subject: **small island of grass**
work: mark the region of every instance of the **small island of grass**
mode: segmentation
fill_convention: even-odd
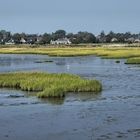
[[[64,97],[66,93],[71,92],[77,93],[80,92],[86,92],[97,93],[101,91],[102,89],[101,83],[99,81],[95,80],[91,80],[83,79],[80,77],[75,75],[67,74],[54,74],[34,72],[30,72],[26,73],[27,72],[23,72],[21,73],[8,73],[0,74],[0,87],[3,88],[13,88],[20,89],[24,91],[33,91],[37,92],[36,96],[40,98],[53,97]]]
[[[140,64],[140,57],[133,57],[135,58],[131,58],[127,59],[126,63],[124,64]]]

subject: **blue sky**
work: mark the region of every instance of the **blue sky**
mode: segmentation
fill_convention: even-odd
[[[123,32],[130,31],[133,33],[140,33],[140,0],[0,0],[0,30],[3,29],[8,30],[14,32],[39,33],[49,32],[50,33],[55,31],[58,29],[63,29],[69,32],[87,31],[96,34],[100,33],[103,29],[106,33],[111,30],[115,32]]]

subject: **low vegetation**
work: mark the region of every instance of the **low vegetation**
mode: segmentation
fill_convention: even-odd
[[[27,46],[25,47],[21,46],[17,47],[15,46],[8,48],[0,48],[0,53],[7,54],[40,54],[52,56],[67,57],[75,56],[79,56],[94,55],[102,57],[100,58],[111,59],[122,59],[122,58],[126,59],[136,57],[140,57],[140,47],[118,47],[120,46],[114,47],[95,47],[88,45],[90,46],[78,47],[73,47],[61,48],[61,46],[60,45],[58,49],[57,46],[49,46],[49,48],[45,47],[38,47],[32,48]]]
[[[133,57],[135,58],[131,58],[127,59],[126,63],[124,64],[140,64],[140,57]]]
[[[44,73],[34,72],[30,73],[30,72],[28,73],[8,73],[0,74],[0,87],[3,88],[3,87],[10,88],[15,88],[20,89],[24,91],[33,91],[37,92],[37,96],[40,98],[53,97],[64,97],[66,93],[71,92],[77,93],[80,92],[87,92],[96,93],[101,91],[102,89],[101,83],[96,80],[91,80],[83,79],[78,76],[69,74],[54,74]]]

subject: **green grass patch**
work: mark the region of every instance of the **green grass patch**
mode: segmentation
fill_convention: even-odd
[[[133,57],[135,58],[131,58],[127,59],[126,63],[124,64],[140,64],[140,57]]]
[[[97,93],[101,91],[102,90],[102,86],[100,82],[96,80],[91,80],[83,79],[80,77],[75,75],[67,74],[54,74],[44,73],[34,72],[30,73],[23,72],[25,73],[8,73],[0,74],[0,87],[13,88],[22,89],[20,90],[27,91],[33,91],[37,92],[36,96],[40,98],[53,97],[64,97],[66,93],[71,92],[77,93],[80,92],[86,92]]]

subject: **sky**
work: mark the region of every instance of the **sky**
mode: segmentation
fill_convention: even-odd
[[[111,30],[115,32],[125,32],[129,31],[133,33],[140,33],[140,0],[0,0],[0,30],[4,29],[13,33],[18,32],[32,33],[36,33],[40,34],[45,32],[50,33],[54,32],[59,29],[65,29],[68,33],[72,32],[75,33],[79,31],[86,31],[91,32],[95,34],[99,34],[103,29],[107,33]]]

